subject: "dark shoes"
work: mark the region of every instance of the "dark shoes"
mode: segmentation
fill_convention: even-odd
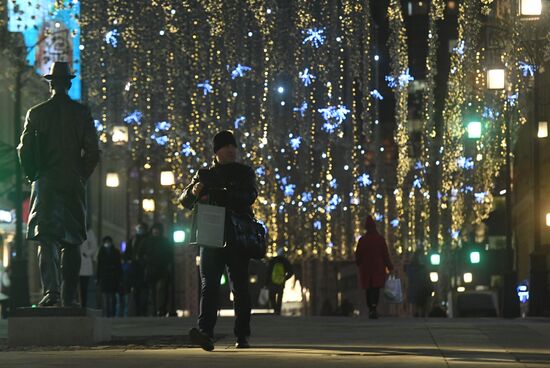
[[[196,328],[192,328],[189,332],[189,336],[192,343],[199,346],[204,350],[206,351],[210,351],[214,350],[214,343],[211,337],[207,334],[203,332]]]
[[[369,319],[378,319],[378,313],[375,311],[370,311],[369,314]]]
[[[235,342],[235,346],[237,349],[241,349],[250,348],[250,345],[246,337],[238,337],[236,343]]]
[[[58,294],[49,293],[45,295],[44,295],[42,299],[38,302],[38,307],[60,307],[61,305],[60,295]]]

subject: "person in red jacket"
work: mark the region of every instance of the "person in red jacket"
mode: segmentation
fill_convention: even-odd
[[[369,309],[369,318],[373,319],[377,319],[378,315],[376,310],[379,298],[380,289],[384,286],[387,274],[393,270],[393,266],[389,256],[388,248],[385,239],[378,233],[374,219],[369,215],[365,222],[366,234],[362,235],[358,241],[357,247],[355,253],[355,258],[358,269],[360,288],[366,290],[366,295],[367,305]]]

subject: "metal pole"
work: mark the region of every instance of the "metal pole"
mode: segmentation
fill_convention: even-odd
[[[540,169],[540,158],[538,136],[539,102],[539,68],[542,66],[538,66],[534,75],[534,110],[534,117],[532,123],[532,131],[530,135],[532,144],[533,164],[533,212],[534,250],[535,252],[540,251],[541,243],[541,233],[540,229],[541,227],[540,204],[540,177],[539,173]],[[537,45],[541,43],[537,41]]]
[[[102,230],[102,224],[103,220],[102,215],[102,206],[103,186],[104,182],[103,177],[103,170],[102,159],[100,159],[98,166],[98,202],[97,207],[98,205],[97,228],[98,239],[101,243],[103,237]]]
[[[15,203],[16,217],[15,240],[15,256],[12,262],[12,275],[13,285],[11,294],[12,300],[12,308],[30,305],[28,282],[26,249],[24,249],[23,234],[23,213],[22,204],[23,200],[22,187],[22,172],[18,156],[17,150],[14,150],[15,160]],[[21,99],[22,79],[24,64],[20,64],[16,73],[15,82],[14,125],[14,146],[19,141],[21,133]],[[23,63],[23,61],[18,60],[18,62]]]
[[[513,232],[512,225],[512,204],[511,165],[511,122],[512,118],[510,110],[510,105],[505,112],[505,122],[506,126],[505,139],[506,143],[505,162],[505,182],[506,190],[505,197],[506,217],[505,221],[506,251],[506,269],[504,277],[503,290],[503,297],[502,316],[506,318],[514,318],[519,317],[520,312],[519,305],[519,300],[515,294],[515,290],[517,282],[517,277],[515,273],[514,252],[512,241]]]

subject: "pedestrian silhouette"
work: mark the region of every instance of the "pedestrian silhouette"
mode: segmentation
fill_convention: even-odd
[[[378,318],[377,308],[379,299],[380,289],[384,286],[387,274],[393,270],[393,266],[389,256],[388,248],[385,239],[378,233],[374,219],[368,215],[365,223],[366,233],[359,238],[355,254],[355,258],[359,273],[359,281],[361,289],[366,290],[366,295],[367,305],[369,309],[369,318],[374,319]]]

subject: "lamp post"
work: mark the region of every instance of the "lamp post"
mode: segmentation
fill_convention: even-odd
[[[519,303],[514,294],[517,281],[517,276],[515,271],[514,252],[512,238],[513,234],[512,230],[513,226],[512,217],[512,193],[511,146],[512,142],[511,137],[511,116],[510,105],[508,102],[506,108],[504,115],[505,123],[505,143],[506,148],[505,155],[505,227],[506,249],[506,270],[504,275],[503,292],[502,316],[506,318],[513,318],[519,316]],[[506,72],[500,60],[493,60],[493,62],[487,70],[486,79],[486,86],[488,90],[497,92],[505,90],[506,80]]]

